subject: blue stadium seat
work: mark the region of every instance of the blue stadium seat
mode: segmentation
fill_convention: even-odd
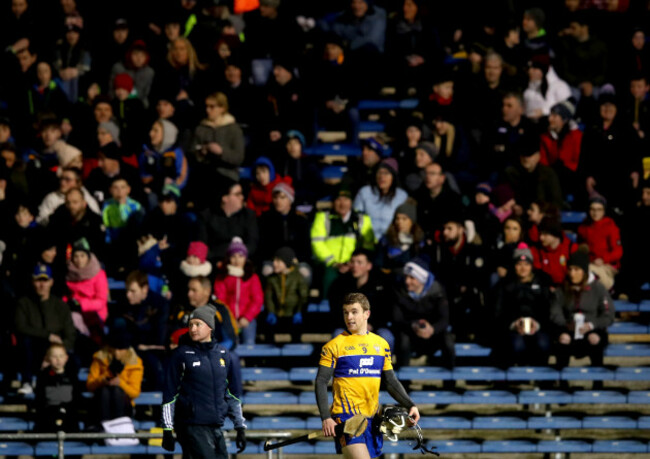
[[[570,381],[581,380],[598,381],[613,380],[615,379],[615,375],[614,371],[605,368],[597,367],[567,367],[562,370],[560,379]]]
[[[34,455],[34,447],[28,443],[20,442],[4,442],[0,444],[0,455],[7,456]]]
[[[415,441],[414,439],[408,440],[402,440],[395,442],[389,441],[385,439],[382,451],[385,454],[404,454],[419,453],[419,450],[414,451]]]
[[[320,456],[325,455],[335,455],[335,444],[331,441],[319,441],[314,444],[314,453]]]
[[[308,417],[306,421],[306,429],[311,430],[317,430],[322,428],[322,420],[318,417]]]
[[[491,348],[482,346],[478,344],[474,343],[456,343],[455,346],[455,352],[457,357],[488,357],[491,353]]]
[[[360,100],[358,104],[358,110],[389,110],[396,109],[400,108],[400,101],[394,100]]]
[[[154,421],[139,421],[134,419],[133,422],[135,430],[149,430],[152,428],[156,427],[156,422]]]
[[[604,390],[602,391],[579,391],[573,394],[573,403],[580,404],[626,404],[626,396],[620,392],[608,390]]]
[[[614,322],[608,329],[608,333],[613,334],[648,334],[648,325],[636,323],[637,322]]]
[[[481,445],[475,441],[469,440],[434,440],[427,443],[427,448],[435,448],[434,450],[440,454],[469,453],[481,453]]]
[[[379,396],[379,403],[383,405],[384,404],[395,404],[396,402],[388,393],[387,391],[380,391]]]
[[[527,424],[525,420],[514,416],[482,416],[480,417],[476,417],[472,422],[472,429],[527,429]]]
[[[553,368],[547,367],[512,367],[507,370],[506,377],[508,381],[554,381],[559,379],[559,372]]]
[[[314,346],[311,344],[307,344],[297,343],[295,344],[286,344],[282,347],[281,352],[281,357],[307,357],[311,356],[314,351]]]
[[[123,290],[127,287],[125,287],[125,282],[120,280],[117,280],[112,278],[108,278],[107,280],[108,282],[108,286],[109,290]]]
[[[538,442],[537,447],[537,451],[543,453],[589,453],[593,450],[591,444],[585,441],[577,440],[543,440]]]
[[[308,367],[306,368],[293,368],[289,370],[288,380],[294,382],[314,381],[316,377],[318,369],[315,367]]]
[[[256,405],[257,404],[269,405],[270,404],[279,404],[286,405],[298,403],[298,396],[295,395],[288,392],[283,392],[280,391],[276,392],[248,392],[243,395],[243,403]]]
[[[452,372],[446,368],[438,367],[403,367],[398,372],[398,378],[401,380],[413,381],[414,380],[424,380],[428,381],[437,380],[448,380],[452,379]]]
[[[586,212],[579,212],[565,211],[561,213],[561,222],[564,224],[577,224],[581,223],[585,220],[586,216]]]
[[[412,110],[416,108],[419,104],[419,100],[415,98],[411,99],[405,99],[400,101],[399,108],[401,109]]]
[[[80,368],[78,375],[78,379],[83,382],[87,381],[89,370],[89,368]]]
[[[614,300],[615,310],[617,312],[635,312],[639,310],[639,305],[625,300]]]
[[[282,448],[283,453],[288,454],[315,454],[316,452],[315,445],[311,444],[307,442],[302,442],[291,445]],[[335,446],[331,445],[332,449],[332,453],[334,453],[333,448]]]
[[[615,377],[617,381],[646,381],[650,380],[650,367],[620,367],[616,369]]]
[[[531,453],[537,451],[536,446],[533,442],[525,440],[491,440],[487,441],[484,441],[481,448],[481,452],[486,453]]]
[[[321,169],[321,180],[338,180],[342,179],[344,175],[348,170],[348,166],[343,166],[329,165],[331,166],[326,166]]]
[[[288,372],[284,370],[277,368],[247,368],[245,367],[241,369],[242,379],[245,381],[283,381],[288,379]]]
[[[650,344],[636,343],[632,343],[630,344],[612,344],[608,345],[605,351],[605,356],[610,357],[650,357]]]
[[[583,428],[588,429],[636,429],[638,425],[636,420],[628,417],[620,416],[587,416],[582,420]]]
[[[165,450],[160,446],[155,446],[147,445],[146,448],[146,454],[151,455],[165,455],[172,454],[172,453],[168,452]],[[182,449],[179,443],[177,441],[175,444],[175,450],[174,448],[173,454],[178,454],[182,454]]]
[[[141,392],[139,396],[134,401],[136,405],[160,405],[162,402],[162,392]]]
[[[248,424],[249,429],[254,430],[279,429],[280,430],[299,430],[306,429],[306,420],[293,416],[261,416],[253,418]]]
[[[535,416],[528,419],[527,425],[529,429],[541,430],[546,429],[580,429],[582,425],[581,421],[576,418],[565,416]]]
[[[638,420],[638,428],[647,430],[650,429],[650,416],[641,416]]]
[[[234,425],[231,419],[227,417],[224,420],[224,424],[222,428],[223,430],[228,431],[234,430]]]
[[[537,390],[527,390],[519,392],[518,399],[519,403],[524,404],[559,404],[570,403],[573,401],[571,394],[562,391],[554,390],[543,391]]]
[[[239,170],[239,178],[242,180],[252,180],[253,176],[252,175],[252,171],[250,167],[240,167]]]
[[[130,455],[141,454],[148,454],[147,445],[142,444],[127,446],[110,446],[102,444],[94,444],[90,446],[90,454],[95,455],[117,455],[126,454]],[[64,451],[66,455],[71,454],[66,447]]]
[[[507,391],[497,390],[491,391],[467,391],[462,397],[462,403],[467,404],[517,404],[517,398],[515,394]]]
[[[75,441],[64,441],[64,451],[65,455],[82,455],[91,453],[91,447],[83,442]],[[49,455],[58,456],[58,443],[55,441],[47,441],[45,442],[40,442],[35,445],[34,454],[37,456]]]
[[[644,453],[648,452],[648,445],[643,442],[635,440],[596,440],[592,446],[592,451],[595,453],[612,453],[616,454],[635,453]]]
[[[27,421],[17,417],[0,417],[0,432],[24,431],[29,429],[29,425]]]
[[[472,422],[468,419],[457,416],[425,416],[420,418],[419,424],[422,429],[434,429],[438,430],[443,429],[471,429]]]
[[[627,403],[632,404],[650,404],[650,391],[630,391],[627,398]]]
[[[270,344],[255,344],[251,345],[239,345],[236,350],[237,354],[241,357],[279,357],[281,354],[281,350],[278,346]]]
[[[301,405],[310,405],[315,406],[316,402],[315,393],[312,391],[308,391],[302,392],[297,396],[297,403]],[[328,392],[328,402],[330,405],[333,401],[333,397],[331,393],[332,392]]]
[[[361,149],[359,146],[352,144],[328,143],[326,144],[322,144],[310,147],[304,149],[304,153],[307,155],[324,156],[330,155],[351,156],[361,156]]]
[[[452,373],[452,379],[457,380],[473,381],[474,380],[485,381],[506,380],[505,371],[499,369],[494,367],[456,367]]]
[[[385,132],[385,124],[380,122],[372,121],[362,121],[359,123],[358,130],[361,132]]]
[[[642,300],[639,305],[639,312],[650,312],[650,300]],[[650,288],[646,288],[645,290],[650,290]],[[646,286],[649,284],[645,284]]]
[[[410,393],[412,400],[417,404],[457,404],[463,402],[461,395],[455,392],[449,391],[415,391]]]

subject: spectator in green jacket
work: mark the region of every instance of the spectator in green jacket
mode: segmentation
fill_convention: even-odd
[[[297,261],[294,250],[285,246],[277,250],[274,256],[273,263],[274,272],[268,279],[265,291],[265,301],[267,333],[267,340],[276,332],[284,333],[291,332],[293,341],[299,341],[300,333],[296,332],[303,321],[302,311],[308,301],[308,285],[296,267]]]

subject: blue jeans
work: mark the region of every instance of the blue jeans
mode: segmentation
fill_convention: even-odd
[[[251,345],[255,344],[256,335],[257,327],[257,320],[252,320],[247,327],[241,329],[240,340],[241,343],[247,345]]]

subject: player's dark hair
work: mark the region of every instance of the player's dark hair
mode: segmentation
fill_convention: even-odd
[[[364,311],[370,310],[370,304],[368,299],[365,295],[361,293],[356,292],[354,293],[350,293],[345,296],[343,300],[343,306],[347,305],[351,305],[357,303],[361,306]]]

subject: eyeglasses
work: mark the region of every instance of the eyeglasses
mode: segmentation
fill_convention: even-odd
[[[70,182],[75,181],[75,179],[71,177],[62,176],[61,178],[60,176],[60,181]]]

